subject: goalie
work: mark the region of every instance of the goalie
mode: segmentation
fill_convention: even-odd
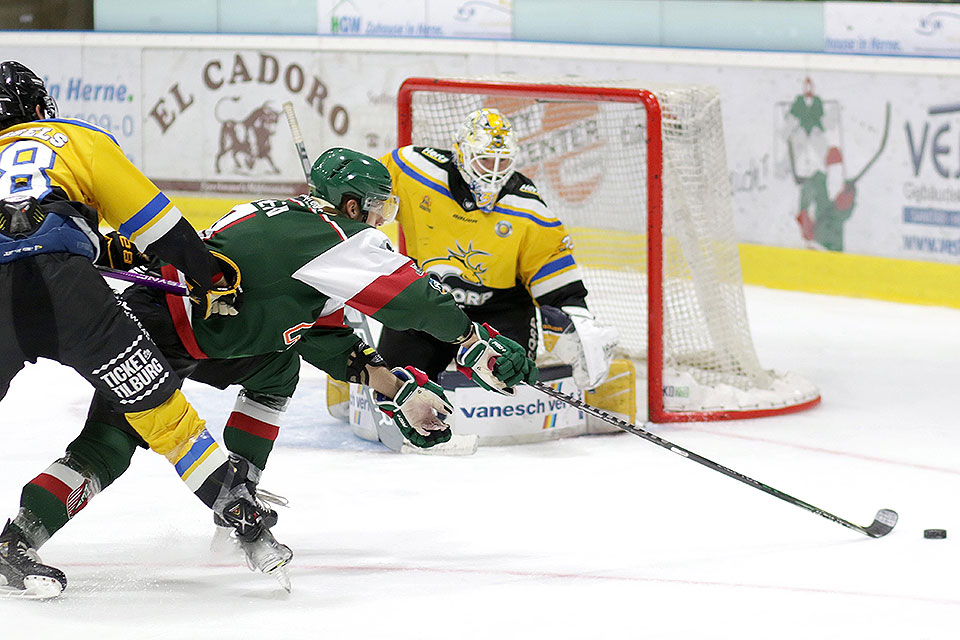
[[[517,135],[507,118],[496,109],[484,108],[470,113],[455,136],[450,150],[413,146],[399,148],[380,159],[390,172],[399,201],[400,249],[449,290],[465,313],[475,322],[493,322],[503,334],[526,347],[528,356],[535,359],[539,343],[538,306],[542,317],[545,346],[553,361],[571,365],[576,386],[590,390],[603,383],[610,366],[617,337],[615,329],[597,324],[586,303],[587,292],[574,258],[572,242],[563,225],[547,207],[533,182],[516,170],[518,150]],[[388,362],[411,363],[434,379],[452,362],[455,349],[421,331],[384,328],[377,348]]]

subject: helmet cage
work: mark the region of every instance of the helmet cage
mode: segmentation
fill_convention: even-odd
[[[479,208],[488,211],[492,210],[500,190],[514,172],[518,147],[513,129],[508,120],[495,109],[480,109],[470,114],[455,137],[453,147],[455,164],[469,187]]]

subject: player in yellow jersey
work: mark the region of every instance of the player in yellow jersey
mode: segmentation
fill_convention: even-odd
[[[564,360],[573,366],[574,380],[584,389],[599,385],[610,366],[616,331],[596,324],[586,304],[587,292],[574,259],[573,245],[562,224],[546,206],[533,182],[516,170],[518,141],[510,122],[498,110],[486,108],[472,112],[463,123],[450,150],[411,146],[400,148],[381,158],[394,180],[394,192],[399,198],[400,249],[445,285],[473,322],[494,324],[501,333],[526,346],[530,358],[536,357],[539,330],[534,307],[540,306],[545,330],[552,332]],[[435,380],[453,359],[454,348],[418,331],[397,331],[384,328],[378,348],[387,362],[411,363]]]
[[[105,242],[97,230],[101,220],[140,247],[175,265],[191,278],[194,313],[235,315],[240,273],[208,252],[193,229],[163,193],[128,160],[111,134],[84,121],[58,118],[57,107],[40,78],[19,62],[0,62],[0,399],[25,362],[45,357],[72,367],[118,407],[151,448],[168,458],[186,484],[206,504],[234,526],[242,540],[262,557],[264,548],[278,557],[273,566],[259,565],[268,571],[289,560],[289,550],[275,542],[264,524],[265,509],[256,500],[246,467],[221,451],[179,389],[180,380],[141,326],[120,303],[93,265]],[[110,465],[117,457],[103,448],[131,446],[120,438],[74,443],[69,455],[57,461],[29,485],[33,504],[49,522],[69,518],[124,470]],[[50,536],[34,511],[24,508],[0,531],[0,596],[43,598],[58,596],[67,583],[63,572],[40,562],[35,551]]]

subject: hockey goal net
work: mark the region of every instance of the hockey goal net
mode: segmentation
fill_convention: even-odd
[[[637,374],[645,373],[647,416],[653,422],[747,418],[786,413],[810,407],[820,402],[817,388],[799,376],[763,369],[758,361],[747,320],[723,136],[719,94],[713,87],[684,85],[651,87],[629,82],[592,85],[466,79],[410,78],[403,83],[398,98],[398,143],[447,149],[463,119],[474,109],[495,106],[510,119],[520,139],[519,170],[534,181],[544,199],[575,241],[575,257],[589,292],[588,303],[600,322],[618,328],[620,355],[637,363]]]

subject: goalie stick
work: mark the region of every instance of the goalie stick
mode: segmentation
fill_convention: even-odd
[[[416,447],[408,443],[392,420],[375,408],[377,404],[372,387],[367,386],[364,390],[380,442],[393,451],[404,453],[413,453],[431,455],[470,455],[476,452],[479,438],[474,434],[451,434],[450,440],[425,449]],[[292,103],[288,100],[282,106],[301,164],[308,188],[311,184],[310,176],[311,164],[304,145],[302,134]],[[365,315],[359,313],[359,320],[355,322],[345,322],[360,335],[369,346],[374,344],[373,335]]]
[[[536,382],[532,386],[543,393],[607,422],[625,431],[640,437],[674,453],[794,505],[873,538],[880,538],[891,532],[898,520],[898,513],[889,509],[882,509],[878,511],[874,520],[868,527],[861,526],[834,515],[808,503],[708,459],[612,415],[540,382]]]

